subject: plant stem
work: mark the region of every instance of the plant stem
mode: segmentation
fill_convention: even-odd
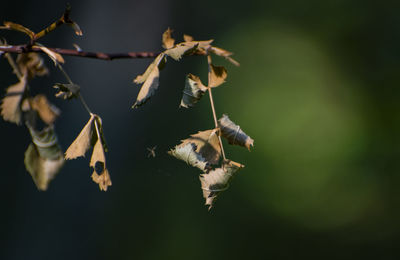
[[[211,107],[215,125],[215,128],[218,128],[218,124],[214,102],[212,92],[212,88],[208,86],[208,90],[210,101]],[[212,60],[210,55],[207,55],[208,67],[208,85],[210,85],[211,79],[211,68]],[[224,160],[226,160],[226,158],[222,142],[220,135],[218,135],[219,142],[221,149],[222,155]]]

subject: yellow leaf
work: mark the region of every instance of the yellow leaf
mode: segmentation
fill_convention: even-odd
[[[217,87],[225,82],[225,80],[227,76],[227,70],[222,66],[215,66],[211,64],[211,75],[209,85],[209,87]]]
[[[239,170],[244,167],[244,165],[228,160],[223,162],[221,167],[200,175],[201,186],[203,191],[203,196],[206,200],[205,205],[209,205],[209,210],[212,208],[219,194],[229,188],[229,184],[234,174]]]
[[[55,119],[59,116],[60,112],[59,109],[49,103],[45,95],[40,94],[31,99],[31,100],[30,104],[32,109],[37,111],[40,117],[46,124],[50,125],[54,123]]]
[[[163,48],[168,49],[172,48],[174,45],[175,41],[171,36],[172,30],[169,28],[163,33],[162,38],[162,43]]]
[[[27,28],[19,24],[13,23],[14,22],[5,21],[4,24],[6,28],[22,32],[28,35],[31,39],[34,38],[35,34],[34,32]]]
[[[91,146],[92,141],[94,137],[94,127],[93,123],[96,116],[92,114],[89,120],[82,130],[78,136],[69,147],[65,153],[65,159],[74,159],[81,156],[84,156],[86,152]]]
[[[247,148],[250,152],[250,147],[254,146],[254,140],[241,130],[240,126],[231,121],[228,116],[224,114],[223,117],[218,120],[219,128],[220,126],[222,136],[226,138],[228,140],[229,144],[242,146]]]
[[[59,54],[51,50],[46,47],[42,46],[36,46],[39,48],[51,58],[55,64],[56,65],[58,63],[63,63],[65,62],[62,56]]]
[[[7,88],[6,95],[3,99],[0,107],[1,109],[1,114],[4,120],[18,124],[22,123],[21,122],[21,114],[22,116],[21,107],[21,103],[24,92],[27,84],[26,79],[26,74],[18,83],[17,83]]]
[[[95,167],[95,164],[98,162],[100,162],[104,164],[105,167],[105,154],[103,146],[100,140],[101,139],[97,139],[97,140],[93,149],[93,152],[91,157],[90,164],[91,167]]]

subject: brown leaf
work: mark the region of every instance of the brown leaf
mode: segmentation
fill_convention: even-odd
[[[228,60],[229,61],[233,64],[237,66],[240,66],[239,62],[238,62],[229,56],[233,55],[234,54],[228,51],[218,47],[212,46],[210,49],[211,52],[219,56],[221,56]]]
[[[38,112],[38,113],[40,117],[46,124],[50,125],[54,123],[55,119],[59,116],[60,112],[60,110],[53,105],[49,103],[45,95],[40,94],[31,99],[30,104],[32,109]]]
[[[219,194],[229,188],[229,184],[234,174],[240,169],[245,166],[229,160],[223,162],[221,167],[200,175],[201,186],[203,191],[203,196],[206,200],[205,205],[209,205],[209,210],[212,208]]]
[[[91,146],[92,142],[95,137],[94,126],[93,121],[94,123],[95,116],[96,115],[92,114],[89,120],[82,130],[78,136],[69,147],[65,153],[65,159],[74,159],[81,156],[84,156],[86,152]]]
[[[36,76],[43,76],[48,74],[48,70],[44,63],[43,59],[36,53],[31,52],[29,53],[23,53],[18,55],[16,61],[20,70],[22,74],[26,74],[28,75],[28,79],[32,79]]]
[[[105,147],[101,140],[101,136],[98,136],[96,143],[93,149],[92,158],[91,156],[90,166],[94,168],[94,171],[92,175],[92,180],[97,183],[99,184],[100,190],[107,191],[107,187],[112,185],[111,181],[110,176],[106,167],[105,148]],[[96,119],[95,123],[99,133],[100,135],[100,131],[97,119]]]
[[[217,87],[225,82],[226,76],[227,78],[227,70],[222,66],[214,66],[212,63],[211,65],[211,75],[209,85],[209,87]]]
[[[17,83],[7,88],[6,95],[3,99],[0,107],[1,109],[1,114],[4,120],[18,124],[22,123],[21,122],[21,114],[22,116],[21,107],[21,103],[24,92],[27,84],[26,79],[26,74],[18,83]]]
[[[56,65],[58,63],[63,63],[65,62],[63,58],[60,54],[55,52],[51,50],[46,47],[42,46],[36,46],[39,48],[51,58],[55,64]]]
[[[195,42],[183,42],[176,45],[172,48],[168,49],[169,50],[164,51],[164,53],[175,60],[179,61],[182,57],[183,55],[187,55],[195,51],[199,45],[199,43]]]
[[[35,34],[34,32],[27,28],[19,24],[7,21],[6,22],[5,20],[4,25],[6,28],[22,32],[28,35],[31,39],[34,38]]]
[[[32,127],[28,125],[32,138],[33,143],[31,143],[25,153],[25,157],[24,162],[27,170],[30,174],[38,189],[41,190],[46,190],[50,182],[60,170],[64,163],[63,154],[58,144],[57,139],[53,127],[48,127],[41,131],[35,131]]]
[[[185,42],[190,42],[194,40],[192,36],[184,34],[184,36],[183,37]]]
[[[151,63],[147,69],[144,74],[137,76],[134,82],[138,84],[143,83],[143,84],[140,90],[135,103],[132,107],[133,108],[143,105],[151,96],[153,96],[159,85],[159,68],[162,64],[164,61],[164,55],[162,52],[161,54],[157,56],[155,60]]]
[[[185,88],[184,88],[180,106],[183,107],[187,108],[192,107],[198,102],[205,93],[207,91],[207,87],[203,85],[199,77],[196,76],[192,74],[188,74],[188,75],[185,82]]]
[[[107,169],[103,169],[105,170],[99,175],[96,171],[93,172],[91,177],[94,182],[99,184],[99,186],[100,190],[105,191],[107,191],[108,186],[111,186],[112,184],[109,173]]]
[[[224,114],[223,117],[218,120],[219,128],[220,126],[222,136],[226,138],[228,140],[229,144],[235,145],[239,145],[245,147],[250,151],[250,146],[251,148],[254,144],[254,140],[251,138],[241,130],[240,126],[231,121],[228,116]]]
[[[169,28],[163,33],[162,38],[162,44],[163,48],[168,49],[172,48],[174,46],[175,40],[171,37],[171,33],[174,31]]]

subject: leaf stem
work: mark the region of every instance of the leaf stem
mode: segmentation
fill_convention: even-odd
[[[210,101],[213,117],[215,125],[215,128],[218,128],[218,124],[214,102],[212,92],[212,88],[208,86],[208,90]],[[208,67],[208,85],[210,85],[211,79],[211,66],[212,62],[211,55],[207,55]],[[219,144],[221,148],[222,155],[224,160],[226,160],[226,158],[222,142],[220,135],[218,135]]]

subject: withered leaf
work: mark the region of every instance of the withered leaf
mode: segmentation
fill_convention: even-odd
[[[25,90],[27,84],[26,79],[26,75],[24,75],[22,79],[17,83],[7,88],[6,95],[3,99],[0,107],[1,109],[1,114],[4,120],[14,123],[19,124],[21,123],[21,114],[22,116],[21,107],[21,103]]]
[[[82,130],[78,136],[69,147],[65,153],[65,159],[74,159],[81,156],[84,156],[86,152],[91,146],[92,142],[95,137],[94,127],[95,127],[93,123],[95,119],[95,115],[93,114],[92,114],[89,120]]]
[[[240,66],[239,62],[238,62],[229,56],[232,56],[233,54],[233,53],[218,47],[212,46],[211,45],[210,51],[215,54],[223,57],[236,66]]]
[[[94,182],[99,184],[99,186],[100,190],[105,191],[107,191],[108,186],[111,186],[112,184],[109,173],[107,169],[103,169],[105,170],[99,175],[96,171],[93,172],[91,177]]]
[[[194,38],[192,36],[185,34],[183,36],[185,42],[190,42],[194,40]]]
[[[68,84],[56,83],[53,87],[58,91],[55,95],[56,97],[64,99],[71,99],[76,98],[79,96],[80,90],[80,86],[75,84]]]
[[[165,56],[162,52],[161,54],[157,56],[155,60],[151,63],[147,69],[144,74],[137,76],[134,81],[137,84],[143,83],[143,84],[140,90],[135,103],[132,107],[133,108],[143,105],[151,96],[153,96],[159,85],[159,69],[161,65],[165,62],[164,58]]]
[[[30,102],[31,109],[37,111],[42,121],[49,125],[53,124],[55,120],[59,115],[60,114],[60,110],[53,105],[49,103],[45,95],[40,94],[32,98],[31,97],[29,104]]]
[[[169,28],[163,33],[162,38],[162,44],[163,48],[168,49],[172,48],[174,45],[175,41],[171,36],[172,30]]]
[[[65,62],[63,58],[60,54],[55,52],[51,50],[46,47],[42,46],[36,46],[39,48],[51,58],[55,64],[56,66],[58,62],[59,63],[63,63]]]
[[[25,157],[24,162],[27,170],[30,174],[34,182],[39,190],[46,190],[50,182],[60,170],[64,163],[63,154],[58,144],[57,139],[53,127],[48,127],[41,131],[36,131],[28,125],[32,138],[33,143],[31,143],[25,153]]]
[[[181,144],[172,149],[168,153],[176,158],[184,161],[191,166],[196,167],[204,171],[210,170],[210,165],[218,163],[221,155],[221,148],[219,144],[217,129],[210,129],[212,130],[201,131],[184,140],[182,140]]]
[[[228,116],[224,114],[223,117],[218,120],[219,128],[220,126],[222,136],[226,138],[228,140],[229,144],[235,145],[239,145],[245,147],[250,151],[250,146],[251,148],[254,144],[254,140],[251,138],[241,130],[240,126],[231,121]]]
[[[105,156],[105,152],[104,147],[102,143],[99,138],[98,138],[94,147],[90,163],[90,166],[94,168],[94,170],[91,177],[94,182],[99,184],[99,188],[103,191],[107,191],[108,186],[112,185],[109,173],[106,167]]]
[[[48,70],[39,54],[31,52],[29,53],[23,53],[18,55],[16,61],[20,70],[22,74],[26,74],[28,75],[28,79],[32,79],[36,76],[43,76],[48,74]]]
[[[210,168],[208,163],[205,158],[204,158],[199,154],[195,152],[197,148],[195,144],[191,143],[187,143],[186,145],[181,145],[177,146],[173,149],[171,149],[168,153],[176,158],[184,161],[188,164],[194,167],[196,167],[203,171],[205,171],[209,169]]]
[[[179,61],[182,57],[184,55],[190,54],[190,53],[194,52],[199,45],[197,42],[183,42],[176,45],[172,48],[168,49],[169,50],[164,51],[164,53],[175,60]]]
[[[211,75],[209,85],[209,87],[217,87],[225,82],[226,76],[227,78],[227,70],[222,66],[214,66],[212,63],[211,65]]]
[[[188,74],[188,75],[185,82],[185,88],[184,88],[180,106],[183,107],[187,108],[192,107],[198,102],[205,93],[207,91],[207,87],[203,85],[199,77],[196,76],[192,74]]]
[[[22,32],[28,35],[31,39],[34,38],[35,34],[34,32],[27,28],[22,25],[8,21],[6,21],[5,20],[4,25],[7,29],[10,29]]]
[[[221,167],[200,175],[201,186],[203,191],[203,196],[206,200],[205,205],[209,205],[209,211],[213,207],[216,200],[219,194],[229,188],[229,184],[234,174],[240,169],[244,167],[244,165],[228,160],[223,162]]]

